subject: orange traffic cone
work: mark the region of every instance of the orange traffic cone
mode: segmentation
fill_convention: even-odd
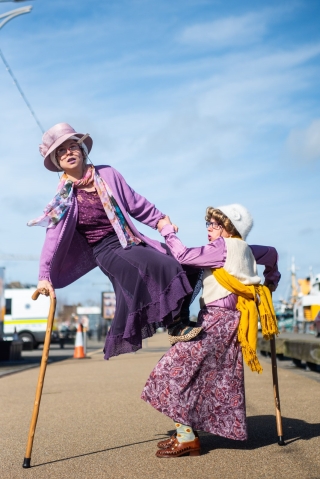
[[[79,322],[78,326],[76,336],[74,353],[73,357],[77,359],[86,358],[86,356],[84,350],[83,338],[82,331],[82,326]]]

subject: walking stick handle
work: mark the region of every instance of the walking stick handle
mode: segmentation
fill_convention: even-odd
[[[39,411],[42,392],[47,364],[48,360],[51,337],[55,313],[56,305],[56,300],[54,293],[50,292],[50,307],[47,321],[47,325],[45,339],[42,356],[38,380],[33,411],[30,426],[26,451],[23,464],[23,468],[30,468],[31,456],[32,449],[35,432]],[[33,293],[32,299],[36,301],[41,293],[38,289]]]
[[[35,300],[37,300],[40,294],[41,294],[39,290],[37,289],[32,295],[32,299]]]
[[[32,293],[32,298],[33,300],[37,300],[40,294],[44,294],[38,289],[37,288],[33,294]],[[56,299],[52,291],[46,290],[45,296],[50,296],[51,299],[54,300]]]

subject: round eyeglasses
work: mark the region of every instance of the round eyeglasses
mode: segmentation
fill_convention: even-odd
[[[222,226],[215,222],[206,222],[206,228],[208,229],[210,227],[213,229],[218,229]]]
[[[61,157],[67,154],[67,150],[68,151],[72,152],[78,150],[80,148],[78,144],[74,144],[66,148],[67,147],[62,147],[57,149],[57,156],[60,157]]]

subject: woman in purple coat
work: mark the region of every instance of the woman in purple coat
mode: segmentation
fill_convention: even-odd
[[[88,154],[93,146],[91,136],[78,133],[68,124],[61,123],[54,126],[44,134],[40,151],[44,159],[44,166],[52,172],[63,172],[56,195],[46,208],[42,216],[29,222],[29,226],[38,225],[48,227],[41,256],[38,288],[42,294],[54,293],[55,288],[63,288],[76,280],[97,266],[107,275],[113,286],[116,296],[116,311],[105,345],[105,359],[122,353],[133,352],[140,348],[143,339],[152,335],[160,324],[168,326],[182,316],[181,308],[188,317],[188,303],[192,294],[192,290],[185,271],[173,257],[165,245],[142,234],[136,229],[129,216],[155,229],[161,219],[165,217],[156,207],[129,186],[119,172],[110,166],[99,166],[87,165]],[[195,278],[198,270],[193,269],[190,277]]]

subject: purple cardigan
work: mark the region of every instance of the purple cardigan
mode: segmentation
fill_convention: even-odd
[[[172,225],[165,225],[161,230],[161,234],[165,239],[167,245],[170,249],[172,254],[180,264],[194,266],[202,268],[219,268],[224,266],[227,252],[224,238],[220,237],[212,242],[204,246],[187,248],[182,243],[175,233]],[[265,265],[264,276],[266,285],[274,284],[276,287],[280,281],[281,275],[278,269],[278,255],[277,251],[274,247],[257,245],[249,245],[255,258],[257,265]]]
[[[39,280],[47,280],[51,282],[54,288],[62,288],[75,281],[97,266],[93,256],[92,251],[86,240],[76,229],[78,210],[77,202],[74,194],[72,201],[72,205],[69,210],[56,226],[47,230],[45,240],[40,259]],[[133,234],[152,247],[165,254],[165,250],[160,242],[149,238],[138,231],[130,219],[129,214],[137,220],[155,229],[159,220],[164,216],[156,207],[145,198],[134,191],[126,182],[120,173],[110,166],[101,165],[95,167],[96,170],[109,186]]]

